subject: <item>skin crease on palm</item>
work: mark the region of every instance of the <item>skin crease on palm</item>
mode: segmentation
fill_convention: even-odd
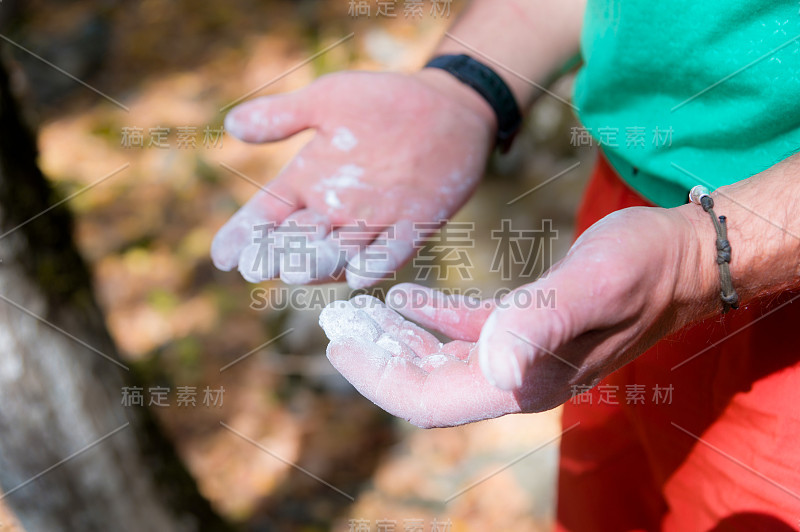
[[[212,244],[212,258],[216,266],[225,271],[237,268],[248,281],[255,282],[279,276],[289,284],[308,284],[341,278],[345,265],[340,256],[347,257],[346,279],[353,289],[369,286],[407,262],[414,250],[413,222],[437,222],[449,218],[470,197],[482,174],[494,132],[489,108],[474,94],[455,98],[428,81],[430,74],[408,75],[389,73],[345,72],[325,76],[297,92],[256,99],[239,106],[226,116],[225,127],[231,134],[249,143],[275,142],[307,129],[315,129],[316,135],[276,178],[239,210],[217,234]],[[309,236],[309,245],[315,248],[315,267],[306,273],[280,272],[282,249],[290,239],[284,237],[309,224],[317,229]],[[362,222],[374,237],[390,226],[394,234],[359,254],[357,245],[340,247],[335,228]],[[273,224],[275,237],[259,243],[264,224]],[[366,257],[387,257],[383,261],[366,263]],[[405,116],[415,116],[414,122],[397,120]]]

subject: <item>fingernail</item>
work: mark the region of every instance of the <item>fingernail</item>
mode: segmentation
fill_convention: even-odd
[[[513,340],[503,350],[509,366],[515,387],[518,388],[522,386],[523,382],[523,371],[528,365],[534,354],[533,346],[518,337],[514,336]]]
[[[522,386],[522,371],[520,366],[520,362],[516,356],[509,357],[509,361],[514,379],[515,387],[518,388]]]
[[[503,352],[495,352],[493,358],[490,363],[490,370],[492,377],[493,384],[497,387],[504,390],[512,390],[522,386],[522,371],[519,359],[511,353]]]
[[[521,387],[523,383],[523,370],[534,353],[532,347],[507,331],[498,330],[498,320],[499,312],[494,312],[488,319],[483,327],[478,345],[479,364],[484,375],[491,384],[503,390],[511,390]]]
[[[489,316],[482,329],[478,343],[478,354],[479,366],[484,376],[491,385],[498,386],[494,377],[494,373],[492,369],[490,361],[492,356],[492,352],[489,346],[490,341],[496,325],[497,317],[497,313],[494,313]]]

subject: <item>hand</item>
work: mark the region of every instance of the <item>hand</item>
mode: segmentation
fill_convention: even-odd
[[[473,352],[483,323],[494,307],[492,302],[449,297],[430,289],[412,284],[400,284],[391,290],[386,298],[397,302],[421,296],[426,303],[422,306],[407,305],[406,311],[426,324],[437,323],[439,328],[457,339],[444,345],[432,334],[404,318],[375,298],[365,295],[357,296],[350,301],[337,301],[325,308],[320,317],[320,323],[331,341],[327,350],[328,357],[336,369],[366,397],[388,412],[423,428],[457,425],[483,419],[496,417],[519,410],[514,394],[491,386],[481,372]]]
[[[278,276],[287,283],[302,284],[336,279],[347,265],[346,279],[353,288],[369,286],[403,265],[414,252],[413,222],[438,222],[451,216],[472,194],[483,171],[496,127],[491,109],[479,95],[445,72],[426,69],[414,75],[383,73],[347,72],[322,77],[304,89],[292,93],[256,99],[236,107],[226,118],[225,129],[244,141],[258,143],[280,140],[312,127],[317,134],[270,184],[258,193],[227,222],[213,240],[211,254],[216,267],[227,271],[237,266],[245,279],[254,282]],[[298,233],[308,239],[307,254],[315,264],[299,273],[280,268],[289,257],[290,241],[297,242]],[[373,242],[371,247],[342,245],[346,238],[338,239],[335,228],[362,223],[358,238],[368,242],[392,226],[394,233]]]
[[[423,287],[407,284],[395,286],[387,296],[387,301],[403,314],[456,339],[444,345],[389,310],[373,304],[378,310],[349,311],[349,327],[331,328],[338,306],[325,311],[320,321],[331,339],[327,352],[332,363],[362,394],[389,412],[422,427],[451,426],[518,412],[536,412],[553,408],[571,398],[574,385],[595,385],[604,377],[629,362],[663,336],[713,311],[715,292],[713,259],[706,250],[714,239],[698,239],[694,225],[685,215],[685,207],[674,209],[638,208],[622,210],[603,219],[585,232],[562,261],[555,265],[545,277],[515,290],[500,301],[480,304],[464,299],[453,300]],[[555,290],[555,308],[536,308],[528,303],[537,301],[536,292]],[[368,300],[355,298],[351,306]]]

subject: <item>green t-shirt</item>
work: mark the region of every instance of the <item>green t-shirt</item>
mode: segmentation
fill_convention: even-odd
[[[657,2],[640,0],[588,0],[581,43],[584,63],[576,79],[574,99],[580,119],[624,180],[644,197],[666,208],[686,203],[689,188],[702,183],[712,189],[753,176],[800,150],[800,1],[727,0]]]

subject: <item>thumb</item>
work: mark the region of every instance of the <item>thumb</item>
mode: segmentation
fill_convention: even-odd
[[[533,381],[545,388],[550,388],[551,396],[564,397],[564,386],[572,382],[596,383],[599,379],[628,362],[638,348],[634,342],[643,328],[637,317],[649,303],[654,287],[651,280],[659,274],[652,268],[662,268],[662,263],[645,260],[635,241],[641,234],[630,228],[642,225],[631,223],[637,211],[625,210],[608,216],[583,233],[564,259],[549,270],[545,277],[513,291],[500,301],[482,329],[478,345],[480,367],[488,381],[503,390],[519,389],[524,381]]]
[[[314,111],[313,84],[296,91],[277,95],[258,98],[244,103],[236,107],[226,116],[224,124],[226,130],[236,137],[246,142],[259,143],[282,140],[308,128],[314,127]]]
[[[577,365],[556,352],[566,342],[577,334],[572,325],[575,321],[567,305],[561,305],[564,294],[559,291],[557,300],[550,284],[542,281],[519,287],[502,299],[483,325],[478,342],[478,356],[481,370],[488,381],[502,390],[513,390],[521,388],[525,379],[525,373],[535,366],[538,373],[546,369],[549,374],[573,375],[579,370]]]

